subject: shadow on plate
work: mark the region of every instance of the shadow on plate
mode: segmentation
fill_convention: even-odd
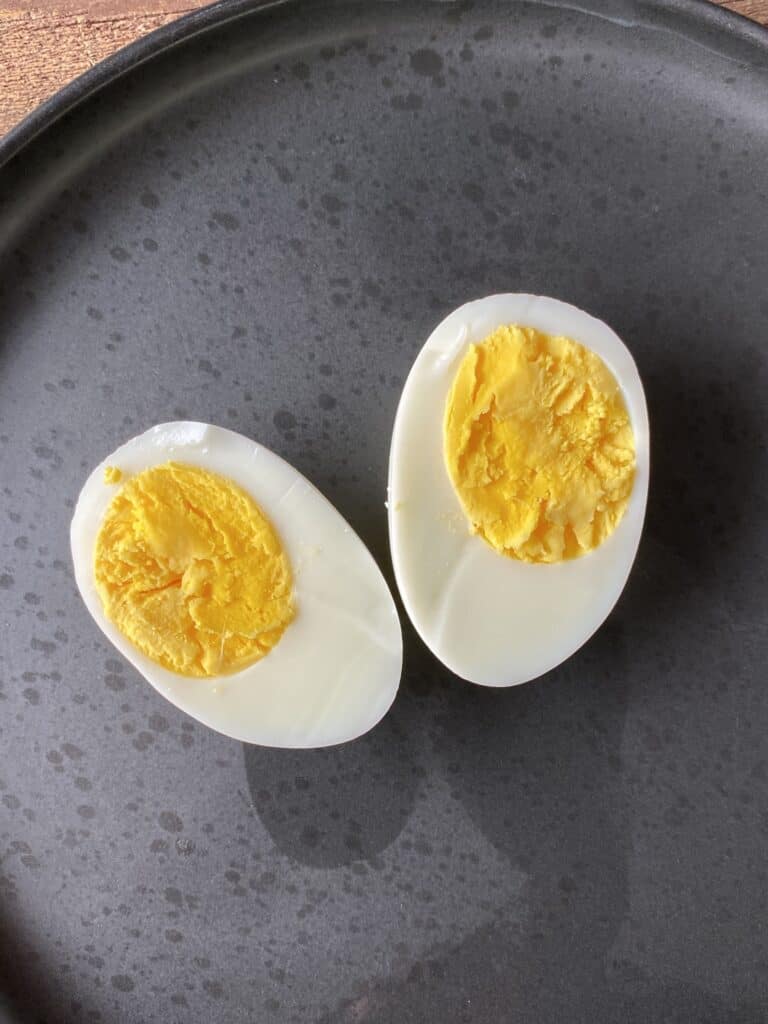
[[[624,1024],[648,1024],[651,1020],[677,1024],[763,1024],[765,1011],[758,1004],[742,1002],[732,1006],[717,996],[682,982],[651,977],[627,965],[603,973],[594,989],[579,989],[580,976],[567,956],[558,966],[518,956],[518,937],[499,928],[487,927],[474,932],[465,942],[430,959],[413,964],[405,974],[367,983],[355,998],[344,1001],[317,1024],[355,1024],[362,1020],[374,1020],[379,1024],[401,1024],[405,1021],[495,1022],[508,1021],[566,1021],[570,1024],[593,1024],[598,1021],[620,1021]]]
[[[244,746],[246,776],[254,808],[280,851],[299,862],[317,867],[337,867],[357,861],[374,862],[379,854],[397,838],[413,810],[419,779],[424,773],[409,719],[409,701],[401,695],[383,721],[372,731],[351,743],[315,750],[286,750]]]
[[[41,943],[31,940],[25,932],[25,927],[19,919],[12,921],[6,907],[0,917],[0,1023],[5,1024],[44,1024],[73,1019],[97,1022],[103,1018],[99,1010],[86,1008],[78,998],[72,998],[75,988],[70,977],[70,999],[63,986],[61,973],[51,957],[40,951]]]

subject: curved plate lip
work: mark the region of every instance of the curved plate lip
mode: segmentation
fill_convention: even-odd
[[[241,17],[281,7],[295,7],[295,0],[218,0],[184,15],[150,32],[118,50],[66,84],[44,101],[0,138],[0,170],[39,136],[49,129],[62,117],[126,74],[152,59],[206,31],[217,28]]]
[[[160,27],[114,53],[65,85],[31,112],[0,139],[0,170],[61,118],[125,74],[195,36],[245,16],[280,8],[295,9],[301,6],[302,0],[219,0]],[[768,28],[736,12],[713,3],[698,0],[616,0],[618,8],[612,11],[612,0],[524,0],[545,8],[571,10],[618,23],[629,24],[633,14],[644,20],[648,27],[657,27],[689,39],[727,58],[727,41],[734,37],[754,48],[768,70]],[[343,8],[344,0],[330,0],[322,6]],[[704,42],[695,36],[703,30],[716,36]],[[387,6],[406,5],[406,0],[387,0]],[[443,0],[435,6],[448,7],[450,0]],[[671,18],[677,21],[676,25],[663,24]],[[510,0],[511,5],[517,5],[522,0]]]

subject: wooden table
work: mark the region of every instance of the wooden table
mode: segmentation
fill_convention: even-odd
[[[207,0],[5,0],[10,6],[0,8],[0,136],[61,86],[129,42],[197,7],[203,6]],[[768,0],[723,0],[725,6],[768,26]]]

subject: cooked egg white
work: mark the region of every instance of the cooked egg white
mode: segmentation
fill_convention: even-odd
[[[179,422],[159,425],[118,448],[94,470],[81,491],[72,521],[71,542],[75,575],[83,600],[102,631],[158,692],[197,720],[237,740],[271,746],[318,747],[351,740],[370,729],[386,712],[397,693],[402,665],[402,641],[397,612],[386,584],[370,553],[337,511],[303,476],[271,451],[232,431],[201,423]]]
[[[393,430],[388,495],[390,540],[395,573],[405,608],[424,642],[447,667],[466,680],[490,686],[510,686],[538,677],[566,659],[597,630],[621,594],[635,557],[644,519],[649,477],[649,426],[643,388],[630,352],[607,325],[565,302],[528,295],[496,295],[459,307],[436,328],[416,358],[404,387]]]

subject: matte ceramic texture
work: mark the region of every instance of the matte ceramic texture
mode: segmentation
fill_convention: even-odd
[[[248,5],[218,6],[112,60],[12,134],[0,156],[17,155],[0,173],[0,983],[18,1020],[60,1022],[543,1022],[760,1022],[768,1015],[765,853],[768,815],[766,368],[768,233],[768,50],[764,31],[702,5],[586,1],[576,10],[545,3],[285,3],[230,20]],[[390,575],[384,507],[389,436],[403,378],[432,327],[460,302],[500,290],[554,294],[605,319],[630,346],[646,386],[654,442],[647,528],[629,585],[608,622],[575,657],[540,681],[499,693],[461,684],[436,663],[407,626],[404,684],[388,717],[360,742],[313,753],[246,748],[200,727],[168,705],[107,645],[76,594],[67,547],[72,504],[89,469],[126,437],[171,417],[214,421],[256,438],[292,462],[333,500]]]

